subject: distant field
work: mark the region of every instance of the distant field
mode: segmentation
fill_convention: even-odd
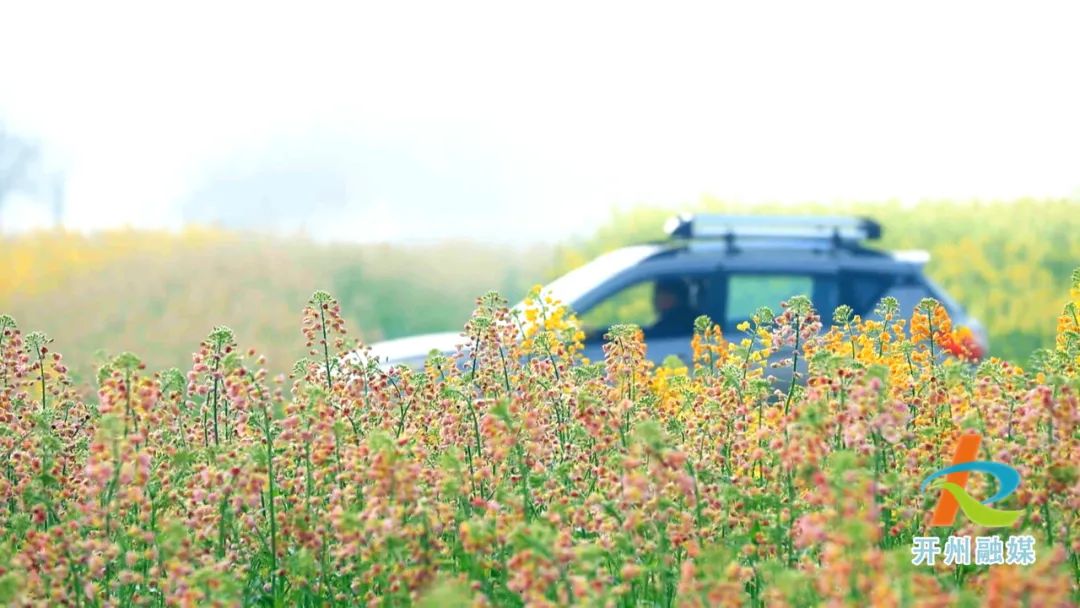
[[[408,247],[353,245],[323,245],[304,240],[265,237],[194,228],[180,233],[120,231],[88,236],[60,233],[39,233],[0,241],[0,267],[10,270],[0,275],[0,308],[28,329],[47,327],[57,346],[82,365],[74,370],[80,377],[93,372],[93,363],[122,351],[136,352],[154,368],[186,367],[208,328],[224,323],[269,357],[270,370],[285,371],[303,351],[297,349],[297,313],[315,288],[333,289],[347,310],[349,326],[367,341],[461,326],[474,306],[476,297],[492,288],[519,296],[550,267],[551,251],[515,250],[461,243]]]
[[[343,245],[323,245],[300,239],[283,239],[195,228],[179,233],[117,231],[88,236],[59,233],[43,233],[0,239],[0,311],[11,314],[27,329],[47,328],[59,348],[84,366],[74,370],[81,375],[93,372],[93,363],[127,349],[141,355],[152,368],[184,367],[208,328],[222,323],[233,328],[240,339],[270,356],[270,369],[284,370],[296,356],[296,314],[314,289],[330,289],[341,301],[350,325],[367,341],[460,327],[478,295],[495,288],[514,301],[530,287],[616,246],[662,237],[661,226],[671,210],[644,207],[617,213],[592,237],[550,248],[516,249],[458,242],[419,247]],[[928,202],[911,208],[892,204],[768,206],[753,208],[761,213],[855,213],[873,216],[885,225],[883,248],[926,248],[933,254],[928,273],[989,327],[993,354],[1023,363],[1034,348],[1051,346],[1060,305],[1055,296],[1080,258],[1080,205],[1068,201],[1024,201],[993,203]],[[686,208],[745,212],[749,209],[707,199]]]

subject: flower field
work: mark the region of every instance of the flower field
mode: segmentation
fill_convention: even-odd
[[[580,360],[581,334],[571,313],[534,291],[523,310],[512,310],[494,293],[480,298],[464,329],[460,356],[433,356],[423,370],[382,369],[347,335],[340,304],[324,291],[312,296],[297,325],[309,352],[287,375],[270,376],[264,357],[238,343],[231,329],[216,327],[198,347],[188,370],[153,370],[131,353],[113,357],[98,372],[96,397],[85,399],[47,335],[22,332],[11,317],[0,317],[0,448],[5,455],[0,484],[0,601],[16,606],[397,605],[805,606],[1076,605],[1080,580],[1080,401],[1080,275],[1066,286],[1054,346],[1035,353],[1028,369],[996,359],[967,363],[941,306],[929,299],[910,312],[885,299],[866,320],[839,309],[828,333],[809,299],[794,297],[780,311],[760,310],[738,336],[724,336],[704,317],[695,326],[694,361],[652,367],[636,326],[612,327],[602,363]],[[994,506],[1023,512],[1007,533],[1034,536],[1037,561],[1030,565],[912,565],[914,537],[991,534],[960,515],[951,529],[927,525],[939,492],[920,490],[920,481],[949,462],[958,435],[975,431],[983,437],[982,459],[1008,463],[1022,474],[1020,489]],[[804,385],[771,386],[769,352],[788,346],[810,366]],[[986,476],[972,476],[967,488],[977,497],[991,492]]]

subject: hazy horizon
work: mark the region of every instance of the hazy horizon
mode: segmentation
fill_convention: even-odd
[[[303,232],[328,240],[409,241],[467,237],[496,242],[546,242],[589,231],[607,218],[612,208],[642,203],[680,207],[708,195],[732,201],[828,202],[837,200],[1004,199],[1026,196],[1080,197],[1080,87],[1070,78],[1080,45],[1070,28],[1080,11],[1068,4],[1033,3],[1013,11],[972,2],[945,5],[917,3],[886,9],[856,3],[671,6],[655,13],[614,3],[532,10],[496,4],[371,6],[313,3],[300,14],[255,4],[195,4],[166,8],[123,2],[78,7],[44,2],[0,4],[8,30],[0,40],[0,123],[39,143],[48,165],[66,174],[65,226],[82,231],[121,226],[173,228],[192,222],[287,234]],[[51,210],[25,197],[8,202],[1,225],[6,233],[52,223]]]

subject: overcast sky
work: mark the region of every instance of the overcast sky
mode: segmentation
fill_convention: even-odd
[[[1080,196],[1080,5],[1074,3],[902,2],[822,2],[654,3],[651,9],[621,2],[525,3],[252,3],[64,2],[0,0],[0,122],[40,141],[49,160],[67,173],[66,226],[84,230],[124,225],[176,227],[189,220],[289,231],[303,229],[322,237],[373,240],[468,236],[499,240],[557,238],[597,224],[613,206],[646,202],[679,206],[706,194],[741,201]],[[24,202],[5,211],[6,230],[48,222],[49,214]]]

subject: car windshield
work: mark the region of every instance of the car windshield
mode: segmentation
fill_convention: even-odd
[[[656,245],[641,245],[619,249],[600,256],[590,262],[571,271],[550,283],[543,289],[544,293],[550,295],[556,300],[572,307],[583,296],[602,283],[637,264],[659,251],[660,247]]]

